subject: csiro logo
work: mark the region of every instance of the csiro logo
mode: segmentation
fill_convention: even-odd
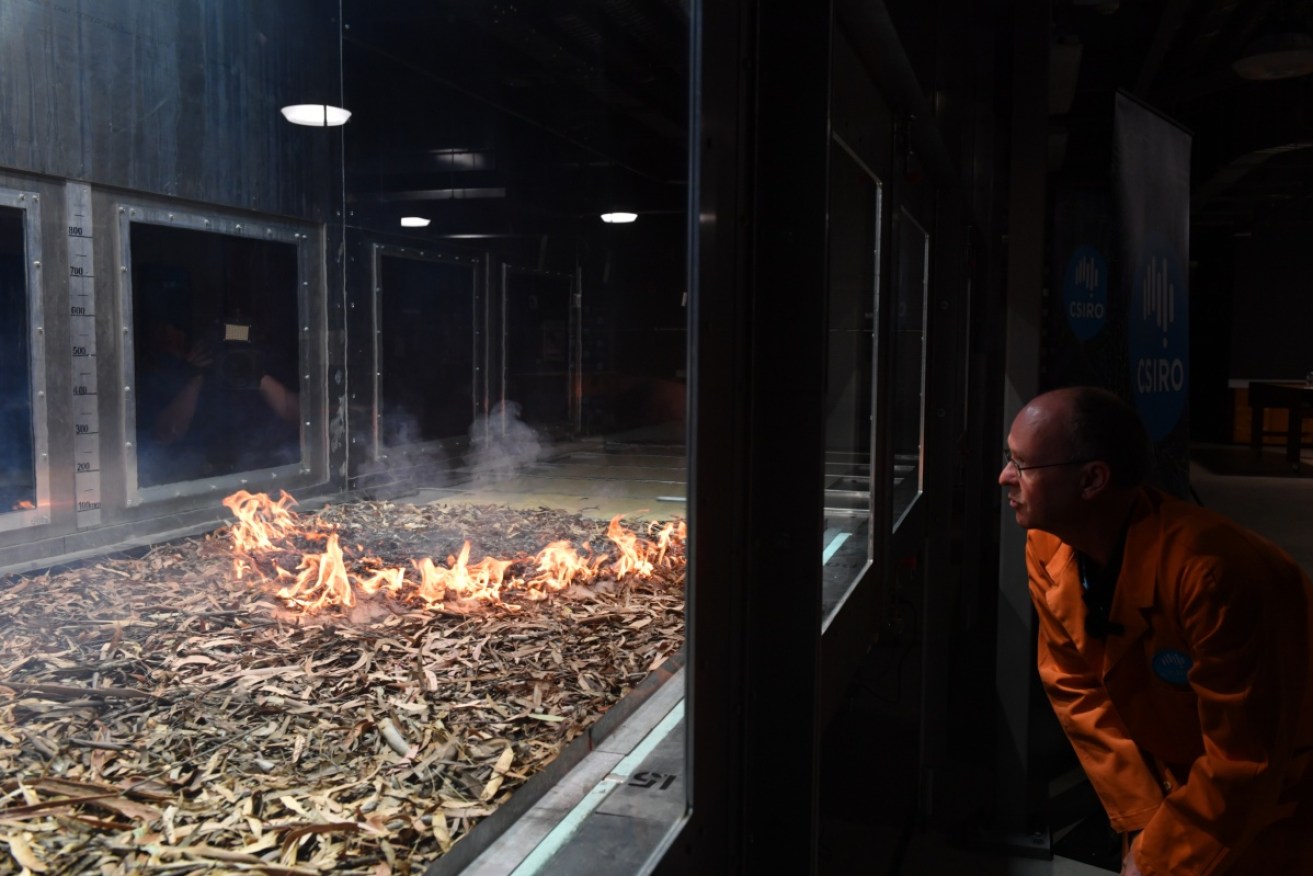
[[[1106,261],[1097,248],[1087,244],[1081,244],[1074,249],[1067,263],[1063,282],[1064,304],[1069,326],[1080,340],[1090,340],[1102,330],[1107,318],[1108,282]]]
[[[1188,675],[1193,663],[1192,659],[1184,652],[1172,649],[1164,649],[1156,652],[1152,659],[1152,666],[1155,674],[1168,683],[1180,685],[1187,684],[1189,680]]]
[[[1136,406],[1152,438],[1159,441],[1172,431],[1179,419],[1187,396],[1188,354],[1188,324],[1187,289],[1175,249],[1159,236],[1148,243],[1136,270],[1128,319],[1129,349]]]

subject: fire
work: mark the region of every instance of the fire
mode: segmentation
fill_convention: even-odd
[[[548,545],[535,556],[536,568],[539,574],[529,579],[526,583],[537,598],[541,598],[546,591],[557,591],[565,589],[575,582],[583,583],[591,580],[596,576],[597,561],[590,562],[581,557],[568,541],[554,541]]]
[[[284,490],[277,501],[271,501],[266,494],[252,494],[243,489],[225,498],[222,502],[238,519],[238,523],[230,529],[235,547],[240,551],[246,552],[273,549],[276,541],[284,540],[298,529],[297,516],[289,508],[297,502]]]
[[[355,596],[350,577],[346,569],[337,533],[330,533],[327,538],[324,552],[318,555],[308,554],[303,557],[294,583],[279,590],[277,595],[289,604],[313,612],[330,605],[341,605],[349,608],[355,604]]]
[[[447,557],[443,564],[428,556],[412,561],[412,569],[388,565],[375,556],[351,560],[349,548],[343,548],[337,532],[306,527],[292,508],[297,502],[284,491],[277,500],[242,490],[222,500],[238,520],[229,527],[238,578],[249,572],[266,579],[258,561],[261,555],[290,549],[293,539],[324,544],[322,552],[303,553],[295,573],[272,563],[273,583],[280,585],[277,594],[287,606],[311,614],[330,607],[352,608],[360,597],[382,595],[432,608],[472,602],[506,605],[502,595],[513,591],[532,601],[545,598],[551,593],[592,582],[607,573],[617,581],[630,576],[648,580],[658,568],[674,569],[682,564],[687,525],[682,521],[667,524],[645,538],[622,525],[623,514],[612,517],[605,534],[616,547],[617,555],[582,553],[568,541],[553,541],[531,558],[504,559],[487,556],[471,564],[471,542],[466,539],[458,555]],[[524,569],[522,574],[511,573],[518,566]]]
[[[493,602],[500,601],[500,592],[505,572],[513,561],[487,557],[472,566],[467,563],[472,544],[466,540],[458,557],[449,557],[446,569],[434,564],[430,558],[424,558],[416,564],[421,577],[415,596],[428,605],[442,604],[449,594],[461,599],[475,599]]]

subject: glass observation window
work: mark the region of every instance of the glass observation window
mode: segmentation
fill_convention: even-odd
[[[27,212],[19,206],[0,206],[0,524],[21,525],[23,512],[35,511],[38,502],[37,423],[34,408],[33,375],[33,300],[32,281],[28,273]],[[0,204],[17,202],[17,197],[0,190]]]
[[[578,308],[575,302],[573,277],[569,275],[519,269],[506,266],[502,279],[503,347],[504,353],[502,397],[516,406],[504,413],[508,417],[518,417],[531,426],[559,435],[567,435],[577,430],[575,413],[578,365]]]
[[[873,547],[872,520],[872,473],[880,230],[882,187],[879,179],[838,136],[834,136],[830,148],[828,288],[826,292],[827,334],[825,453],[825,527],[823,535],[823,620],[827,618],[871,559]]]
[[[378,259],[378,301],[377,344],[380,411],[378,417],[381,445],[392,447],[466,437],[476,411],[476,356],[475,295],[481,266],[469,260],[446,260],[382,251]]]
[[[293,242],[130,220],[128,230],[133,371],[136,391],[127,402],[135,436],[137,484],[141,488],[220,477],[240,472],[299,464],[301,457],[298,327],[298,248]]]
[[[460,612],[421,614],[404,588],[393,597],[425,636],[444,642],[424,659],[426,715],[398,714],[395,723],[447,763],[467,756],[442,752],[434,727],[470,751],[506,759],[495,785],[473,791],[450,762],[418,803],[426,813],[447,812],[446,833],[417,838],[410,861],[458,872],[513,850],[553,858],[540,872],[580,872],[597,866],[590,837],[609,817],[566,826],[579,832],[557,846],[557,834],[523,845],[516,832],[547,825],[544,771],[590,775],[604,739],[623,724],[626,739],[661,738],[651,762],[635,757],[632,778],[609,792],[597,811],[603,817],[652,802],[672,822],[684,811],[682,724],[687,455],[686,441],[689,57],[688,8],[677,3],[395,4],[350,0],[343,3],[343,103],[353,114],[341,131],[346,193],[344,319],[348,345],[346,479],[361,501],[343,513],[366,514],[378,496],[390,503],[379,520],[415,528],[415,540],[391,535],[378,561],[412,579],[428,559],[443,575],[497,569],[498,586],[469,595]],[[603,801],[591,784],[568,779],[561,790]],[[623,640],[623,649],[603,653],[598,643]],[[524,721],[504,711],[529,704]],[[487,690],[471,691],[472,678],[486,679]],[[650,694],[665,711],[643,709]],[[494,707],[465,708],[476,696]]]
[[[897,278],[890,380],[891,402],[890,442],[893,474],[892,511],[895,530],[921,492],[923,481],[924,402],[926,355],[925,331],[930,238],[921,225],[903,208],[896,214]]]
[[[699,8],[678,0],[559,0],[549,3],[228,0],[222,3],[0,3],[0,30],[32,51],[9,53],[4,174],[33,176],[46,216],[0,191],[0,524],[3,555],[20,564],[114,552],[68,577],[68,630],[46,623],[33,653],[57,653],[74,635],[99,673],[90,686],[131,688],[142,635],[177,635],[155,653],[182,656],[150,684],[199,691],[226,653],[267,690],[238,689],[192,711],[131,715],[114,726],[177,738],[201,725],[238,744],[224,791],[262,811],[209,834],[210,811],[179,808],[176,835],[205,838],[211,861],[243,859],[353,875],[389,867],[415,873],[444,860],[458,873],[475,854],[530,850],[506,831],[541,826],[566,792],[597,808],[566,843],[541,837],[542,872],[594,872],[603,863],[593,832],[609,830],[611,848],[656,850],[690,800],[684,733],[688,500],[690,17]],[[137,740],[115,769],[167,775],[174,750]],[[44,749],[86,754],[85,774],[102,777],[96,754],[56,739],[24,760],[19,778],[46,776]],[[101,845],[118,822],[80,823],[52,855]],[[174,618],[143,626],[136,607],[166,605]],[[124,869],[139,868],[137,849],[123,849]],[[46,512],[50,531],[25,533]]]

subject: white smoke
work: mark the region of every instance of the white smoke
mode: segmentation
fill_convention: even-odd
[[[383,427],[382,445],[377,449],[377,456],[363,460],[357,468],[359,487],[386,490],[400,487],[415,488],[442,488],[451,480],[449,455],[438,444],[431,442],[425,443],[421,426],[414,416],[403,410],[397,409],[389,412]]]
[[[472,479],[478,484],[508,480],[542,458],[545,452],[537,431],[520,420],[520,405],[513,401],[497,403],[487,417],[477,418],[470,428],[470,453],[468,461]]]

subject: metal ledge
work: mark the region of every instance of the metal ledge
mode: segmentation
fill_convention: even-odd
[[[685,681],[682,652],[667,661],[585,733],[568,745],[552,764],[525,783],[507,803],[473,829],[445,855],[429,866],[424,876],[492,876],[587,872],[596,876],[625,875],[649,871],[673,836],[686,811],[684,720]]]

